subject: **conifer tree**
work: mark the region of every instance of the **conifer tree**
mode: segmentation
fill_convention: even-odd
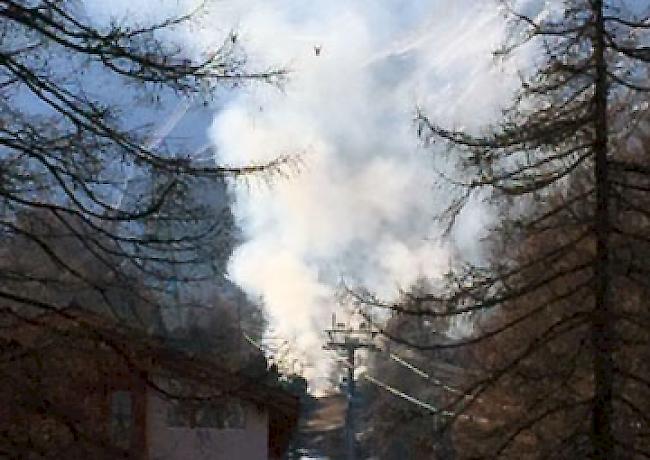
[[[522,72],[522,84],[501,122],[479,134],[450,128],[420,112],[417,117],[421,135],[438,150],[463,166],[455,183],[458,194],[446,213],[453,227],[455,217],[476,193],[488,194],[501,219],[490,235],[493,253],[488,262],[455,269],[447,276],[446,288],[423,295],[416,294],[400,305],[379,304],[395,311],[427,317],[473,315],[474,330],[469,336],[425,341],[392,334],[394,340],[418,349],[471,349],[483,363],[479,378],[469,372],[462,396],[453,399],[446,408],[459,415],[450,419],[460,456],[483,458],[591,458],[603,460],[650,457],[649,419],[650,373],[647,363],[650,285],[647,258],[650,241],[650,155],[648,108],[650,60],[650,12],[646,2],[622,2],[614,0],[564,0],[537,15],[519,9],[507,2],[500,2],[511,22],[512,39],[499,53],[507,55],[523,45],[536,49],[536,69]]]

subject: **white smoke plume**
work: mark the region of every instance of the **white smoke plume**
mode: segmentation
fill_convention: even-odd
[[[431,153],[420,148],[412,120],[416,106],[425,107],[434,118],[454,127],[478,127],[494,118],[501,102],[508,99],[513,73],[496,62],[491,53],[502,43],[506,32],[503,18],[492,2],[464,0],[446,1],[314,1],[279,0],[240,2],[227,12],[236,22],[253,66],[286,64],[292,71],[283,92],[261,86],[237,94],[216,117],[211,132],[222,161],[235,164],[267,160],[286,153],[301,153],[304,165],[299,174],[275,181],[271,187],[234,187],[236,217],[247,241],[233,253],[229,274],[249,295],[262,297],[275,332],[292,340],[296,352],[314,366],[307,373],[315,387],[322,383],[328,364],[323,358],[321,333],[336,306],[335,294],[339,280],[364,286],[389,300],[422,277],[435,278],[443,273],[449,265],[449,253],[439,239],[440,229],[435,216],[447,199],[444,188],[436,187]],[[472,252],[487,218],[481,206],[474,206],[462,216],[455,244]]]
[[[440,225],[435,218],[449,196],[435,172],[432,151],[421,148],[412,120],[417,106],[423,107],[432,118],[451,127],[478,128],[494,119],[516,83],[514,64],[499,63],[491,54],[506,38],[506,23],[495,2],[482,0],[241,0],[210,2],[201,27],[179,31],[179,38],[193,50],[206,50],[234,28],[253,69],[287,67],[292,71],[282,90],[262,84],[235,89],[216,113],[209,134],[221,162],[235,165],[268,160],[284,154],[300,154],[302,160],[299,173],[274,180],[271,186],[233,184],[234,212],[245,240],[230,260],[230,277],[252,297],[263,299],[274,333],[291,340],[295,354],[313,366],[305,372],[315,388],[323,385],[330,362],[323,358],[321,329],[328,327],[339,281],[364,286],[387,300],[422,277],[436,278],[448,268],[450,252],[440,239]],[[491,215],[477,202],[461,215],[452,244],[473,256],[481,249],[477,241]],[[147,0],[147,11],[177,12],[198,3],[193,0],[166,2]],[[128,3],[121,0],[107,13],[114,15]]]

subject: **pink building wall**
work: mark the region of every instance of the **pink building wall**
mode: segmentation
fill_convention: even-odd
[[[149,460],[268,460],[268,415],[266,411],[258,409],[250,403],[241,402],[245,411],[246,425],[244,429],[189,428],[183,427],[169,427],[167,423],[167,412],[169,403],[154,393],[147,392],[147,428],[148,456]]]

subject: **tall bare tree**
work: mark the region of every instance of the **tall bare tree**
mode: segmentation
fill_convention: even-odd
[[[224,37],[223,43],[198,59],[169,39],[174,29],[191,23],[200,11],[143,25],[114,21],[100,25],[87,16],[83,2],[59,0],[0,0],[0,237],[2,241],[0,269],[0,316],[4,337],[23,327],[51,324],[34,320],[44,314],[53,314],[73,326],[84,321],[67,313],[70,306],[114,313],[113,317],[150,330],[154,318],[144,313],[159,303],[170,284],[213,277],[209,269],[220,255],[213,249],[228,226],[228,214],[206,212],[205,201],[185,199],[190,191],[231,177],[273,170],[285,160],[237,168],[197,161],[183,146],[156,142],[156,133],[136,115],[146,100],[178,98],[210,99],[220,89],[232,88],[247,81],[275,82],[283,76],[283,71],[249,72],[235,34]],[[20,382],[11,371],[15,359],[46,349],[30,350],[29,341],[2,340],[0,345],[1,383],[14,379],[11,388],[30,390],[35,382]],[[0,434],[0,451],[23,458],[39,454],[27,434],[2,430]],[[100,349],[111,337],[88,322],[83,340]],[[48,395],[36,392],[31,404],[22,407],[28,420],[30,411],[42,411]],[[66,349],[78,349],[70,333],[50,332],[67,342]],[[59,368],[59,376],[71,371],[68,381],[81,371],[72,365]]]
[[[459,193],[447,211],[450,224],[473,196],[488,193],[502,217],[492,234],[493,257],[484,265],[467,265],[448,274],[446,289],[426,295],[412,295],[406,304],[378,306],[422,316],[474,315],[474,332],[463,337],[424,341],[388,333],[395,340],[418,349],[474,349],[484,363],[479,377],[469,377],[462,394],[446,407],[459,415],[450,419],[466,446],[457,452],[478,458],[649,458],[648,404],[650,397],[650,370],[646,364],[649,322],[647,264],[650,206],[650,174],[647,137],[650,130],[648,122],[650,13],[645,2],[619,2],[615,0],[560,0],[540,14],[518,10],[506,1],[500,3],[511,19],[511,40],[499,53],[506,55],[523,45],[535,47],[543,57],[533,71],[522,71],[522,86],[500,124],[480,134],[446,128],[422,112],[417,118],[422,136],[463,165],[461,175],[454,183]]]

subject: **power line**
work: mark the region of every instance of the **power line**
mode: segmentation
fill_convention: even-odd
[[[454,412],[446,410],[441,410],[437,408],[429,403],[420,400],[390,385],[367,374],[363,374],[363,378],[368,381],[376,385],[395,396],[399,397],[420,407],[432,413],[433,414],[451,417],[457,417],[463,419],[475,421],[482,423],[488,423],[489,421],[487,418]]]

